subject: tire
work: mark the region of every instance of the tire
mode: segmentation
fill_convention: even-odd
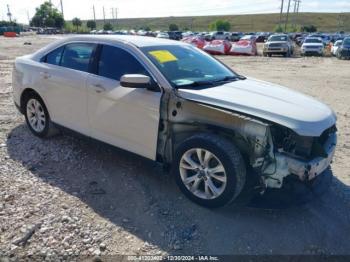
[[[39,137],[44,138],[50,137],[58,133],[57,129],[51,121],[48,111],[43,101],[40,96],[35,93],[30,93],[24,101],[24,113],[27,125],[30,130],[34,135]]]
[[[268,57],[272,57],[272,54],[270,53],[269,52]]]
[[[173,164],[173,174],[176,182],[182,192],[191,200],[199,205],[211,208],[217,208],[228,204],[234,200],[241,192],[245,183],[246,175],[246,170],[244,161],[241,154],[234,144],[227,140],[217,135],[203,133],[195,135],[187,139],[177,147]],[[207,169],[216,169],[216,172],[211,172]],[[199,161],[200,154],[202,161]],[[189,182],[185,184],[186,179]]]

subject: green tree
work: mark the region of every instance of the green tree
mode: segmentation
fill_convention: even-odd
[[[178,25],[174,24],[170,24],[169,27],[169,31],[178,31],[179,29]]]
[[[78,18],[76,17],[72,19],[72,23],[74,27],[75,26],[76,27],[76,31],[78,32],[78,28],[82,25],[82,21]]]
[[[17,23],[14,21],[11,22],[3,20],[1,21],[0,22],[0,27],[13,26],[17,26]]]
[[[314,33],[312,32],[317,32],[317,27],[313,25],[309,25],[307,26],[303,26],[301,27],[301,31],[305,32]]]
[[[276,33],[282,33],[283,31],[283,29],[281,25],[277,25],[274,30]]]
[[[113,25],[110,23],[106,23],[105,25],[104,23],[103,29],[106,31],[113,30]]]
[[[96,22],[93,20],[88,20],[86,24],[87,27],[91,29],[89,30],[92,30],[96,28]]]
[[[209,28],[210,30],[223,31],[229,31],[231,27],[231,25],[229,21],[225,20],[220,20],[220,19],[210,24]]]
[[[39,6],[41,7],[36,8],[36,12],[34,16],[32,18],[30,22],[31,27],[32,26],[41,27],[54,27],[59,28],[61,29],[64,25],[64,20],[62,15],[58,10],[57,8],[53,7],[53,5],[49,2],[44,2],[44,3]]]

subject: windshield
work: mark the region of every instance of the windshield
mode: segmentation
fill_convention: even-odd
[[[305,41],[303,42],[308,43],[323,43],[320,39],[312,38],[308,38],[310,39],[305,39]]]
[[[343,41],[343,45],[350,45],[350,38],[345,38]]]
[[[275,35],[277,36],[271,36],[269,39],[269,41],[273,42],[274,41],[287,41],[287,37],[285,36],[279,36]]]
[[[165,46],[142,47],[141,49],[144,53],[155,65],[174,87],[188,87],[209,86],[222,81],[232,81],[241,78],[214,58],[202,51],[192,46],[178,45],[171,45]]]

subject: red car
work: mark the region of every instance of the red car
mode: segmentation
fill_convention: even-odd
[[[237,42],[232,44],[232,46],[229,52],[230,55],[257,55],[257,49],[256,40],[256,36],[252,35],[247,35],[243,37]]]
[[[215,55],[223,55],[228,54],[232,46],[230,42],[226,40],[214,40],[210,42],[209,42],[204,46],[203,50],[204,50],[209,53]]]
[[[180,41],[187,43],[188,43],[200,49],[204,49],[203,48],[206,44],[207,42],[203,38],[196,36],[192,36],[184,38]]]

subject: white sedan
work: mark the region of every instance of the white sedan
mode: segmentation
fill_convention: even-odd
[[[185,195],[198,204],[209,207],[218,207],[229,203],[239,195],[248,179],[258,176],[251,185],[260,188],[262,193],[268,188],[281,188],[285,181],[292,181],[296,178],[306,183],[326,177],[326,170],[332,160],[336,143],[336,117],[332,110],[322,103],[312,98],[273,84],[241,76],[211,56],[189,44],[169,40],[137,36],[96,35],[71,37],[55,42],[32,54],[16,58],[13,74],[14,101],[20,112],[24,114],[28,127],[33,134],[40,137],[48,137],[57,133],[62,126],[171,167],[176,182]],[[255,173],[246,172],[247,167]],[[316,186],[320,183],[311,183]]]
[[[331,52],[333,56],[336,56],[337,54],[337,52],[339,48],[342,44],[343,40],[338,40],[332,45],[331,50]]]

